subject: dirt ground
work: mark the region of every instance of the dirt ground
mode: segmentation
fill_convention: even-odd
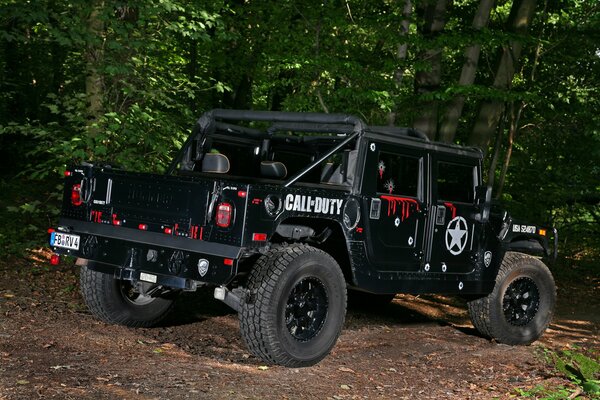
[[[559,284],[559,307],[551,327],[540,341],[529,347],[513,347],[497,344],[478,336],[468,319],[463,301],[441,296],[397,296],[392,304],[376,310],[350,308],[343,333],[330,356],[315,367],[295,369],[266,365],[248,353],[240,337],[237,316],[225,306],[212,299],[210,290],[184,295],[172,317],[161,328],[133,329],[105,324],[96,320],[88,313],[79,296],[77,267],[65,265],[51,268],[45,260],[48,255],[40,252],[37,258],[0,263],[0,400],[49,398],[72,399],[292,399],[304,398],[335,399],[465,399],[518,398],[517,388],[528,390],[542,383],[545,387],[570,386],[541,358],[542,346],[558,350],[574,345],[600,351],[599,331],[600,327],[600,283],[592,278],[584,278],[570,285]]]

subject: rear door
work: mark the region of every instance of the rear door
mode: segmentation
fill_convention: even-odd
[[[430,233],[429,244],[425,249],[425,271],[439,273],[470,273],[474,267],[474,257],[477,251],[480,225],[474,219],[477,209],[475,205],[475,187],[481,183],[477,159],[461,158],[458,162],[456,157],[445,156],[441,154],[434,154],[431,159],[432,165],[432,208],[429,221]]]
[[[425,151],[403,148],[383,143],[371,143],[367,152],[363,181],[364,208],[368,227],[368,256],[370,261],[380,271],[418,271],[421,259],[421,251],[423,243],[424,221],[424,188],[423,179],[426,167]]]

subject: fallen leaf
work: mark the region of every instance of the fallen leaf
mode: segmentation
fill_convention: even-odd
[[[338,370],[342,372],[356,373],[355,371],[349,368],[345,367],[339,367]]]
[[[263,370],[264,371],[269,369],[269,367],[267,366],[259,366],[258,368],[259,370]]]
[[[18,380],[16,383],[19,385],[24,385],[29,384],[29,381],[25,380]]]
[[[344,390],[349,390],[352,388],[349,385],[343,384],[339,386],[341,387],[340,388]]]
[[[55,370],[64,369],[71,369],[71,366],[69,365],[58,365],[54,366],[51,366],[50,368]]]

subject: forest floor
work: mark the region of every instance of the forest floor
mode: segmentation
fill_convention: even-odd
[[[596,354],[600,351],[600,282],[596,276],[581,276],[566,283],[558,281],[559,305],[553,323],[541,340],[528,347],[513,347],[497,344],[477,335],[469,321],[462,301],[451,297],[398,295],[391,304],[376,310],[349,309],[344,330],[331,355],[314,367],[299,369],[265,365],[247,351],[240,337],[237,316],[205,291],[184,295],[171,318],[159,328],[135,329],[101,323],[90,315],[79,296],[78,268],[70,265],[50,267],[47,261],[48,254],[41,251],[29,258],[0,262],[0,400],[49,398],[66,399],[291,399],[303,398],[336,399],[390,398],[423,399],[465,399],[518,398],[537,387],[577,389],[544,359],[544,354],[576,346]]]

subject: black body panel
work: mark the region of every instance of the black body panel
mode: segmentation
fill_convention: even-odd
[[[485,216],[481,189],[483,155],[481,150],[431,142],[413,129],[368,127],[358,118],[350,115],[217,110],[204,114],[165,175],[134,173],[100,166],[84,165],[67,170],[60,223],[50,237],[53,251],[89,260],[89,267],[128,280],[149,282],[190,291],[200,284],[226,285],[231,283],[242,284],[253,260],[272,246],[303,240],[330,253],[342,268],[349,285],[372,293],[452,293],[478,295],[490,293],[506,250],[516,250],[551,255],[548,239],[552,229],[513,223],[507,213],[496,210],[489,220]],[[57,236],[66,237],[67,246],[54,240]]]

